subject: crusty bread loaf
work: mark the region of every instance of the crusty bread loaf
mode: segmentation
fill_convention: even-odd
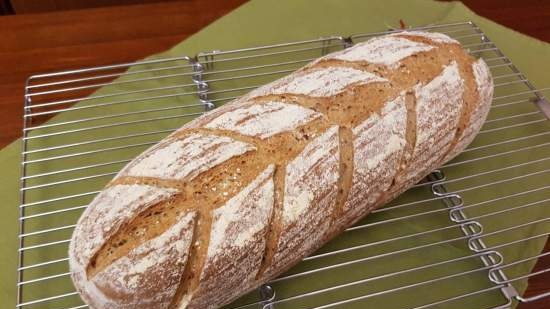
[[[217,308],[279,275],[375,208],[384,204],[423,178],[432,170],[455,156],[469,144],[479,130],[489,110],[493,89],[491,75],[485,63],[468,55],[456,41],[442,34],[417,32],[402,32],[376,38],[321,58],[290,75],[253,91],[247,95],[194,120],[142,154],[122,170],[92,202],[78,222],[69,248],[70,266],[75,286],[90,308],[177,308],[182,309]]]

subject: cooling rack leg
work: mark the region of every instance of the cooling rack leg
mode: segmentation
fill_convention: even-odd
[[[207,82],[203,80],[204,66],[196,58],[188,58],[189,63],[192,65],[193,71],[192,79],[195,84],[197,88],[197,93],[199,101],[204,105],[205,113],[215,108],[214,104],[209,100],[208,95],[209,87]],[[210,64],[206,63],[207,67]]]
[[[262,285],[259,290],[260,295],[261,299],[261,305],[263,309],[275,309],[275,305],[273,304],[272,303],[275,298],[275,290],[269,285]]]
[[[354,45],[353,39],[350,37],[346,37],[342,39],[344,46],[344,48],[348,48]]]
[[[215,54],[220,52],[220,50],[213,50],[211,54],[206,57],[206,68],[210,70],[211,70],[214,68],[215,58]]]
[[[483,227],[479,222],[468,219],[467,214],[463,211],[464,205],[462,197],[455,193],[449,192],[443,183],[445,176],[441,170],[437,170],[428,175],[428,180],[433,183],[431,187],[432,194],[438,197],[444,197],[442,201],[446,207],[450,208],[449,215],[451,221],[459,223],[476,223],[474,224],[462,224],[460,227],[464,235],[468,237],[468,245],[469,249],[476,253],[489,250],[483,241],[480,236],[483,232]],[[490,254],[480,256],[482,263],[488,267],[492,267],[489,271],[489,278],[493,283],[508,280],[503,271],[496,268],[503,263],[502,255],[494,250]],[[508,300],[508,304],[496,308],[510,308],[511,300],[519,296],[518,292],[510,283],[500,289],[504,297]]]
[[[328,45],[329,45],[327,40],[326,40],[322,42],[322,46],[323,46],[321,50],[322,57],[323,56],[327,54],[329,49],[328,50]]]

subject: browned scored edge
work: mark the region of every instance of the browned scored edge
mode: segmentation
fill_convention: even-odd
[[[447,155],[453,151],[460,140],[467,127],[476,108],[481,102],[481,97],[477,88],[474,75],[472,70],[472,66],[475,59],[471,57],[467,59],[465,64],[463,61],[457,61],[459,68],[459,75],[465,85],[463,85],[462,104],[461,113],[455,129],[455,135],[448,148],[441,159],[444,160],[447,156]]]
[[[275,186],[274,203],[271,217],[269,222],[269,226],[266,239],[264,253],[259,269],[256,275],[256,279],[260,278],[271,264],[271,262],[277,250],[278,244],[282,226],[282,216],[284,196],[284,188],[286,172],[286,165],[277,165],[274,174],[274,182]]]
[[[384,192],[380,196],[372,205],[371,209],[375,209],[381,207],[384,202],[396,195],[396,187],[402,186],[406,181],[406,179],[402,179],[405,175],[405,171],[408,166],[408,163],[414,153],[416,142],[417,121],[416,108],[416,98],[413,90],[409,89],[405,94],[406,118],[406,128],[405,135],[406,145],[399,161],[398,167],[391,184],[389,188]]]
[[[193,230],[192,241],[189,252],[187,262],[185,263],[184,270],[182,275],[176,292],[167,308],[169,309],[176,308],[179,304],[186,291],[188,293],[190,283],[186,285],[186,283],[190,282],[193,277],[193,267],[198,263],[197,259],[198,251],[196,244],[199,239],[199,234],[202,232],[199,228],[199,223],[204,215],[199,209],[195,218]],[[212,214],[208,213],[208,217]]]
[[[354,165],[354,158],[353,135],[352,129],[344,126],[339,126],[339,146],[340,150],[339,167],[339,177],[337,185],[338,188],[335,206],[331,218],[334,223],[343,213],[345,203],[351,190]]]

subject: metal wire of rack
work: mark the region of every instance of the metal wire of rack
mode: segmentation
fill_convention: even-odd
[[[491,68],[495,81],[495,96],[489,117],[478,137],[463,154],[445,165],[385,207],[377,210],[287,273],[227,307],[234,308],[400,308],[406,298],[407,308],[510,308],[516,303],[535,301],[550,296],[550,291],[528,297],[520,296],[526,280],[534,276],[544,276],[550,269],[531,270],[536,260],[548,258],[550,251],[527,256],[524,251],[539,252],[550,231],[550,184],[547,179],[550,172],[550,106],[542,94],[547,88],[537,90],[481,30],[471,21],[415,28],[446,33],[458,40],[475,56],[484,58]],[[70,282],[66,250],[74,224],[87,204],[111,177],[135,156],[190,119],[237,97],[258,86],[287,74],[321,55],[345,48],[374,36],[398,30],[344,37],[339,36],[238,50],[204,52],[192,57],[183,56],[31,76],[26,85],[22,161],[17,308],[85,308]],[[500,219],[511,215],[518,219],[511,221]]]

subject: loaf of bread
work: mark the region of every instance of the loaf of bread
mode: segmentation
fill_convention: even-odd
[[[463,150],[478,132],[488,113],[493,92],[492,78],[486,63],[473,58],[454,40],[442,34],[410,31],[379,37],[318,59],[290,75],[260,88],[187,124],[139,156],[125,167],[90,204],[78,222],[69,249],[70,268],[76,289],[91,308],[213,309],[218,308],[281,274],[374,209],[394,198]]]

